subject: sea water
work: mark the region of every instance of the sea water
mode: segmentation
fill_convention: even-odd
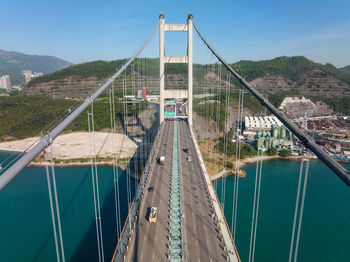
[[[325,262],[336,261],[340,262],[350,261],[350,188],[319,160],[311,160],[307,185],[297,261],[312,261]],[[255,261],[288,261],[299,174],[300,162],[277,160],[263,161],[259,212],[256,239]],[[243,168],[247,173],[246,177],[239,179],[239,192],[235,243],[239,254],[242,261],[248,261],[252,213],[256,168],[256,164],[252,164]],[[234,177],[226,177],[224,209],[225,217],[232,230],[232,212]],[[222,179],[216,183],[218,196],[222,200],[223,196],[222,192],[224,179]],[[343,165],[349,169],[350,165]]]
[[[31,167],[23,170],[0,194],[0,262],[33,261],[55,261],[56,257],[45,168]],[[298,261],[350,261],[350,189],[319,160],[311,160],[310,166],[301,231]],[[263,161],[260,203],[256,244],[255,261],[288,261],[290,242],[291,238],[300,162],[276,160]],[[98,261],[98,257],[92,187],[91,168],[87,167],[75,167],[55,168],[66,261]],[[243,168],[247,173],[246,178],[240,178],[235,243],[242,261],[248,261],[249,245],[256,165],[252,164]],[[118,238],[116,227],[113,181],[113,171],[111,167],[98,167],[105,260],[111,260]],[[226,177],[224,211],[230,228],[232,219],[233,177]],[[127,214],[127,176],[119,170],[119,178],[122,226]],[[223,178],[216,183],[218,196],[222,198]],[[131,179],[132,198],[136,184],[135,181]],[[0,153],[0,160],[6,158],[9,153]]]
[[[31,167],[24,169],[7,187],[0,192],[0,262],[31,261],[56,261],[56,255],[48,191],[45,168]],[[98,256],[94,209],[92,188],[91,167],[75,167],[55,168],[56,178],[61,219],[64,248],[66,261],[98,261]],[[112,258],[119,236],[117,235],[113,180],[113,169],[109,167],[98,167],[99,187],[101,206],[102,228],[105,259],[108,261]],[[119,169],[119,188],[121,207],[121,221],[123,226],[128,211],[127,196],[127,176]],[[130,178],[131,198],[135,191],[135,181]],[[6,158],[10,153],[0,152],[0,160]]]

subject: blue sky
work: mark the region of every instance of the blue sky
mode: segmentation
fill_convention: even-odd
[[[108,60],[129,57],[142,43],[157,23],[159,14],[164,13],[167,23],[185,23],[188,13],[192,13],[196,24],[207,39],[224,58],[230,62],[241,60],[262,60],[284,55],[303,55],[317,62],[324,63],[329,62],[339,67],[350,64],[350,0],[295,0],[291,1],[277,0],[264,1],[260,0],[202,1],[183,0],[163,1],[144,0],[122,1],[56,0],[36,0],[28,1],[2,0],[0,22],[1,28],[0,49],[23,52],[28,54],[53,55],[77,63],[99,59]],[[166,36],[168,49],[174,52],[180,52],[177,36]]]

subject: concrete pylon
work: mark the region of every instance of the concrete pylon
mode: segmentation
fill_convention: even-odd
[[[160,14],[159,18],[160,22],[159,50],[160,70],[160,125],[164,120],[164,107],[166,98],[172,98],[176,99],[181,98],[188,98],[188,108],[187,112],[188,122],[191,127],[192,125],[192,110],[193,88],[193,27],[192,16],[190,13],[187,20],[187,24],[165,24],[164,14]],[[188,88],[183,90],[184,89],[175,89],[171,90],[169,89],[165,90],[165,74],[164,67],[165,63],[188,63]],[[188,37],[187,56],[165,56],[164,39],[164,31],[188,31]]]

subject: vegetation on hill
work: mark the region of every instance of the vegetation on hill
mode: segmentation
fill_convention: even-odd
[[[273,147],[270,147],[263,153],[268,156],[273,156],[278,154],[278,150],[277,149]]]
[[[225,127],[225,112],[227,97],[226,99],[226,94],[223,90],[219,95],[220,103],[214,102],[210,103],[209,100],[217,100],[217,97],[213,97],[205,99],[194,99],[193,104],[193,109],[197,114],[201,116],[219,123],[219,130],[223,131]],[[256,113],[261,113],[262,107],[255,97],[249,93],[244,93],[244,108],[248,108],[251,112]],[[239,92],[234,92],[232,91],[228,100],[229,111],[234,107],[237,108],[239,101]]]
[[[14,98],[8,100],[14,103],[19,111],[14,110],[8,115],[8,111],[12,108],[10,104],[6,109],[3,101],[0,101],[0,118],[0,138],[9,135],[19,138],[29,135],[34,135],[45,126],[49,118],[52,120],[63,110],[67,110],[67,105],[72,101],[59,99],[54,100],[43,96],[39,98],[35,96],[32,98],[27,97],[21,98]],[[295,57],[279,57],[271,60],[259,61],[255,62],[251,61],[241,61],[231,65],[236,70],[249,81],[257,78],[266,76],[277,75],[297,82],[303,75],[313,70],[318,69],[322,71],[322,77],[331,76],[345,83],[350,84],[350,73],[336,68],[330,64],[323,65],[313,62],[302,56]],[[95,78],[102,79],[110,76],[126,62],[126,59],[107,62],[108,61],[96,61],[70,66],[55,72],[32,80],[28,87],[52,81],[64,81],[67,79],[84,79]],[[205,116],[219,123],[219,129],[222,131],[225,125],[225,104],[227,100],[224,89],[219,93],[221,104],[215,103],[200,104],[200,100],[195,100],[193,104],[195,112],[202,116]],[[304,95],[315,101],[321,100],[331,106],[335,112],[339,113],[350,114],[350,98],[346,96],[321,96],[317,93],[312,95]],[[157,76],[159,68],[159,59],[136,58],[132,67],[128,67],[126,74],[130,74],[132,70],[140,74]],[[301,95],[296,87],[295,90],[282,92],[269,93],[268,98],[277,108],[284,98],[289,95]],[[244,97],[244,107],[249,109],[252,113],[259,113],[262,108],[255,98],[247,92]],[[217,66],[211,65],[194,64],[194,77],[198,79],[204,79],[205,74],[212,69],[218,70]],[[166,64],[166,70],[167,74],[185,74],[187,69],[185,64]],[[31,119],[27,119],[22,123],[23,127],[28,127],[26,131],[23,130],[11,129],[13,125],[8,123],[14,123],[20,120],[22,116],[27,116],[26,112],[31,112],[35,115]],[[238,89],[232,89],[228,100],[233,109],[238,105]],[[75,124],[70,127],[73,130],[84,130],[85,120],[81,120],[85,115],[75,121]],[[102,111],[107,108],[103,108],[103,103],[96,102],[96,111],[100,105]],[[225,79],[225,75],[228,71],[222,70],[221,79]],[[34,121],[35,126],[31,127],[30,121]],[[57,109],[50,108],[57,103]],[[234,82],[232,76],[231,79],[239,88],[238,82]],[[38,113],[39,109],[44,112]],[[214,72],[212,77],[216,77]],[[211,87],[216,90],[215,86]]]
[[[341,70],[330,64],[323,65],[312,61],[302,56],[296,56],[290,57],[282,56],[270,60],[256,61],[247,61],[243,60],[233,64],[231,66],[249,81],[261,77],[268,75],[279,75],[285,77],[290,80],[297,81],[306,73],[315,69],[319,69],[332,76],[350,85],[350,75],[346,71],[349,66]],[[86,78],[93,77],[102,78],[110,76],[128,60],[126,59],[110,61],[96,61],[73,65],[48,75],[31,80],[30,85],[51,81],[60,80],[71,77],[80,78]],[[159,60],[154,58],[138,58],[134,60],[134,69],[137,73],[156,75],[159,69]],[[165,69],[168,74],[180,74],[186,72],[186,64],[167,64]],[[208,65],[194,64],[194,75],[201,78],[208,67],[209,68],[213,65]],[[225,70],[222,70],[222,77],[225,78]],[[130,68],[127,73],[130,73]]]
[[[69,114],[68,109],[71,111],[79,104],[75,101],[64,99],[55,99],[45,96],[12,96],[8,97],[0,97],[0,141],[11,139],[20,139],[35,136],[39,136],[46,133],[48,125],[52,128],[59,122],[52,122],[56,119],[59,119],[63,116]],[[99,130],[110,127],[109,101],[107,97],[94,101],[94,118],[95,130]],[[88,131],[87,118],[87,113],[83,112],[71,125],[67,127],[66,132],[79,131]],[[121,101],[117,100],[115,102],[115,109],[117,125],[123,122],[123,105]],[[133,105],[128,105],[128,113],[131,117],[133,110]]]
[[[282,157],[287,157],[291,156],[291,152],[292,154],[291,150],[285,149],[279,151],[279,155]]]
[[[0,75],[10,74],[11,84],[20,84],[24,83],[24,76],[21,74],[22,70],[30,70],[34,72],[42,72],[46,74],[52,73],[65,67],[71,65],[71,63],[53,56],[49,56],[29,55],[17,52],[11,52],[5,51],[0,49]]]
[[[350,74],[341,70],[330,64],[323,65],[312,61],[302,56],[298,56],[288,57],[284,56],[282,57],[278,57],[270,60],[256,61],[241,61],[237,63],[232,64],[232,67],[237,70],[239,74],[245,77],[249,82],[259,77],[262,77],[268,75],[279,75],[284,77],[290,80],[297,81],[305,74],[315,69],[321,70],[326,74],[328,74],[350,85]]]
[[[241,149],[241,153],[240,155],[241,159],[246,159],[244,158],[252,157],[257,155],[257,151],[250,145],[243,143],[242,142]],[[236,143],[231,141],[232,140],[228,140],[227,143],[227,150],[226,155],[230,157],[236,154]],[[225,138],[221,137],[216,145],[217,150],[221,153],[225,153],[224,139]]]

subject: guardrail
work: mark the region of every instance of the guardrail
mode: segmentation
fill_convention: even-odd
[[[127,217],[116,248],[113,256],[112,261],[115,262],[124,261],[128,250],[128,246],[130,238],[133,232],[136,221],[137,221],[140,205],[143,195],[144,188],[151,170],[152,165],[152,161],[155,155],[155,149],[157,148],[159,139],[160,137],[161,131],[163,124],[158,129],[157,136],[150,152],[142,175],[136,192],[130,209]]]

